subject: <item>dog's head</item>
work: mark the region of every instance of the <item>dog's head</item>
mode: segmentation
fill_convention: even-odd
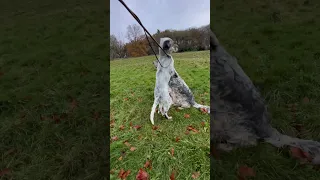
[[[160,41],[160,45],[163,50],[168,54],[170,54],[174,52],[177,52],[178,50],[178,45],[174,43],[174,42],[171,38],[165,37],[163,38],[161,38]],[[160,55],[164,54],[160,48],[159,47]]]

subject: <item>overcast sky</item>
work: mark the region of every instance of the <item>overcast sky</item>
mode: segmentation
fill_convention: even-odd
[[[156,33],[157,29],[161,31],[168,29],[181,30],[186,29],[192,27],[198,27],[210,24],[210,0],[123,0],[127,5],[139,18],[147,30],[152,34]],[[127,42],[126,36],[127,26],[133,24],[138,24],[136,21],[120,2],[117,0],[110,0],[110,33],[114,35],[124,41]]]

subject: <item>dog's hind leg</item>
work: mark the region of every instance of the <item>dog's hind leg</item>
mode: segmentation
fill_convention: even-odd
[[[166,119],[170,120],[173,118],[167,114],[172,104],[172,102],[170,99],[164,107],[164,116]]]
[[[208,106],[203,105],[196,103],[192,106],[198,109],[202,108],[206,109],[206,110],[210,115],[210,107]]]
[[[158,98],[155,98],[151,111],[150,116],[150,120],[152,124],[153,126],[154,124],[154,116],[156,108],[158,104]]]

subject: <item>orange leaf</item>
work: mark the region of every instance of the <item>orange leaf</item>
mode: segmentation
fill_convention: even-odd
[[[124,130],[125,126],[124,128],[124,125],[123,125],[119,126],[120,131],[121,130]]]
[[[193,180],[194,179],[196,179],[200,176],[200,172],[194,172],[192,175]]]
[[[110,126],[112,128],[113,128],[115,124],[114,118],[112,121],[111,119]]]
[[[306,160],[311,161],[312,159],[311,155],[308,153],[303,151],[299,148],[295,147],[290,147],[291,155],[293,157],[299,160],[304,161]]]
[[[208,113],[208,112],[207,108],[200,108],[201,112],[204,114]]]
[[[238,170],[238,174],[240,179],[246,179],[246,177],[255,177],[256,175],[255,171],[251,168],[245,165],[241,165],[243,166],[240,166]]]
[[[174,156],[174,148],[171,148],[171,155]]]
[[[136,149],[137,148],[132,146],[130,149],[130,151],[135,151]]]
[[[185,114],[184,117],[185,118],[190,118],[190,115],[189,114]]]
[[[132,145],[126,141],[125,140],[124,144],[129,147]]]
[[[133,126],[131,121],[129,125],[131,128]]]
[[[138,174],[136,176],[136,180],[148,180],[149,178],[149,177],[148,173],[141,168],[140,167]]]
[[[153,131],[154,130],[156,130],[160,127],[158,126],[152,126]]]
[[[204,128],[205,125],[205,122],[202,121],[201,124]]]
[[[124,98],[124,101],[128,101],[128,98]]]
[[[198,133],[199,131],[190,125],[191,126],[187,126],[187,130],[189,130],[190,132],[190,130],[194,132]]]

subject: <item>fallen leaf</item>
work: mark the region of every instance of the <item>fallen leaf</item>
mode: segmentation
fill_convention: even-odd
[[[312,161],[312,158],[310,154],[301,150],[300,148],[294,147],[290,147],[290,152],[292,153],[290,153],[292,157],[297,159],[303,162],[306,161]]]
[[[187,129],[185,133],[187,135],[190,133]]]
[[[181,110],[179,108],[175,108],[176,112],[180,112]]]
[[[143,126],[137,125],[133,126],[134,129],[138,130]]]
[[[201,124],[204,128],[205,125],[205,122],[202,121]]]
[[[174,148],[171,148],[171,156],[174,156]]]
[[[142,139],[142,135],[139,135],[138,139],[141,140]]]
[[[115,125],[115,120],[113,120],[115,119],[111,120],[110,125],[110,126],[112,129]]]
[[[120,131],[121,130],[124,130],[125,126],[124,128],[124,125],[123,125],[119,126]]]
[[[124,101],[128,101],[128,98],[124,98]]]
[[[136,147],[132,147],[134,146],[130,147],[130,151],[135,151],[136,149]]]
[[[121,169],[118,174],[118,177],[121,179],[126,179],[128,175],[129,175],[131,171],[130,170],[126,171],[125,171],[122,169]]]
[[[184,114],[184,118],[190,118],[190,115],[188,114]]]
[[[190,125],[187,127],[187,130],[192,131],[196,133],[200,132],[199,131]]]
[[[138,98],[138,101],[141,102],[142,102],[142,98]]]
[[[61,121],[60,117],[58,115],[54,114],[53,116],[52,114],[52,120],[56,122],[54,123],[60,123]]]
[[[101,115],[101,113],[100,112],[94,111],[93,114],[93,118],[96,120],[100,119]]]
[[[14,148],[12,148],[8,150],[4,153],[4,157],[5,157],[12,154],[16,153],[18,151]]]
[[[72,100],[70,104],[71,111],[73,111],[77,106],[78,108],[78,101],[77,100],[72,98]]]
[[[200,176],[200,172],[194,172],[192,175],[193,180],[194,179],[196,179]]]
[[[131,121],[129,124],[130,128],[131,127],[133,126]]]
[[[117,141],[118,140],[118,136],[115,136],[111,138],[113,142],[114,141]]]
[[[208,112],[207,108],[200,108],[200,109],[203,114],[207,114]]]
[[[148,173],[141,168],[140,167],[138,174],[136,176],[136,180],[148,180],[149,178],[149,177]]]
[[[120,156],[118,160],[121,161],[123,158],[123,156]]]
[[[256,174],[253,168],[251,168],[245,165],[243,165],[239,167],[238,171],[239,179],[243,180],[247,178],[248,177],[255,177],[256,175]]]
[[[304,104],[308,104],[310,101],[311,100],[307,97],[304,97],[302,100],[303,105]]]
[[[114,174],[115,173],[115,169],[111,169],[110,172],[110,174]]]
[[[180,137],[176,137],[175,141],[178,142],[180,141]]]
[[[160,127],[158,126],[152,126],[153,131],[154,130],[156,130]]]
[[[136,93],[131,93],[132,96],[136,95],[134,94]]]
[[[151,162],[152,161],[147,160],[145,164],[144,163],[144,168],[148,168],[149,166],[150,171],[152,169]]]
[[[5,168],[5,169],[0,170],[0,177],[11,173],[11,170],[9,168]]]
[[[129,147],[132,145],[126,141],[125,140],[124,144]]]
[[[175,180],[175,172],[173,170],[170,176],[170,180]]]

